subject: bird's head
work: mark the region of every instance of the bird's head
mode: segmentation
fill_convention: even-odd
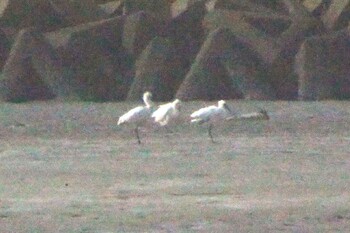
[[[174,105],[176,109],[180,110],[181,106],[181,102],[182,103],[179,99],[175,99],[173,102]]]
[[[219,107],[223,107],[226,103],[226,101],[224,100],[220,100],[219,102],[218,100],[218,105]]]
[[[148,91],[143,94],[143,98],[147,98],[150,99],[152,97],[152,93]]]
[[[227,105],[226,101],[222,100],[221,100],[219,101],[218,102],[218,106],[225,109],[226,110],[231,114],[233,113],[229,106]]]

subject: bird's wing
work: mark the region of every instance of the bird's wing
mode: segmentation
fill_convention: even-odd
[[[216,106],[210,106],[198,110],[192,113],[191,116],[192,119],[191,120],[192,123],[196,123],[201,124],[207,122],[211,119],[211,114],[212,116],[213,112],[216,112],[217,108]]]
[[[128,122],[134,122],[138,120],[146,115],[148,109],[146,107],[142,106],[139,106],[132,109],[120,117],[118,121],[118,125]]]
[[[169,104],[163,104],[165,105],[161,105],[154,113],[153,111],[152,117],[152,119],[153,117],[155,122],[159,122],[163,121],[163,120],[166,116],[170,110],[171,108]]]
[[[166,103],[158,106],[160,107],[158,108],[166,107],[170,106],[172,103]]]
[[[203,108],[202,108],[194,112],[189,116],[192,118],[204,118],[209,116],[212,111],[218,107],[215,106],[211,106]]]

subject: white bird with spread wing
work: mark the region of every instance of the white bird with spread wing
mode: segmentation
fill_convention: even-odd
[[[233,114],[232,110],[230,109],[224,100],[220,100],[219,102],[218,100],[218,106],[213,105],[208,107],[202,108],[194,112],[190,115],[192,123],[196,123],[200,124],[204,123],[208,123],[208,134],[211,139],[212,142],[214,142],[211,131],[214,123],[221,122],[225,121],[225,119]]]
[[[139,106],[132,109],[120,117],[118,121],[118,125],[126,124],[131,124],[135,125],[135,129],[134,130],[139,144],[141,144],[141,140],[140,140],[138,128],[145,123],[150,120],[150,117],[152,113],[154,104],[151,99],[152,95],[150,92],[145,92],[143,95],[143,100],[145,104],[145,106]]]
[[[166,125],[168,125],[170,121],[178,117],[180,112],[180,108],[181,102],[179,99],[175,99],[174,101],[166,104],[160,105],[158,109],[154,112],[153,113],[151,117],[154,118],[154,121],[162,126],[166,127]]]

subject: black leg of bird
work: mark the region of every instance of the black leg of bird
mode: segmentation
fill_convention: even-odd
[[[168,133],[172,134],[173,132],[168,126],[164,126],[165,130],[166,128],[167,133]]]
[[[138,144],[141,144],[141,141],[139,135],[138,125],[135,129],[135,133],[138,141]]]
[[[214,139],[213,141],[212,133],[212,129],[213,125],[210,123],[208,126],[208,134],[212,142],[215,143]]]

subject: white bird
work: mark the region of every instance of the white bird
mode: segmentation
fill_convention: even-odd
[[[135,125],[135,129],[134,129],[138,142],[138,144],[141,144],[141,140],[140,140],[138,128],[147,121],[149,120],[152,113],[152,109],[154,105],[154,104],[151,99],[152,95],[150,92],[145,92],[143,95],[143,99],[145,106],[139,106],[132,109],[123,115],[119,117],[118,124],[119,125],[126,124],[126,123]]]
[[[198,123],[200,124],[208,122],[208,134],[211,139],[212,142],[214,142],[211,131],[214,123],[222,121],[223,121],[228,117],[233,115],[232,111],[228,106],[224,100],[220,100],[219,102],[218,100],[218,106],[213,105],[208,107],[202,108],[194,112],[190,115],[192,124],[193,123]]]
[[[174,101],[166,104],[160,105],[158,109],[155,111],[153,113],[151,117],[155,119],[153,120],[160,125],[166,127],[166,125],[168,125],[170,121],[178,117],[180,112],[180,108],[181,102],[179,99],[175,99]]]

